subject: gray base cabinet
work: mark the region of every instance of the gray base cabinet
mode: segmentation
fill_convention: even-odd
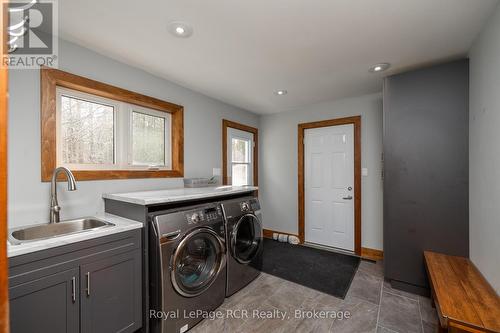
[[[54,333],[75,332],[79,332],[79,309],[78,298],[76,292],[76,286],[78,282],[79,272],[78,268],[73,269],[61,272],[28,282],[9,289],[10,298],[11,328],[11,332],[49,332]]]
[[[130,232],[122,233],[11,258],[9,262],[9,288],[11,329],[11,333],[48,332],[54,333],[65,332],[105,333],[116,332],[134,332],[142,327],[142,294],[141,231],[137,230]]]
[[[82,277],[81,282],[81,333],[114,332],[131,332],[136,322],[140,320],[141,314],[141,308],[136,306],[141,304],[140,294],[136,291],[141,288],[140,281],[140,253],[127,253],[81,266]]]

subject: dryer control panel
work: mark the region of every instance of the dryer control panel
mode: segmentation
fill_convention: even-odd
[[[239,203],[241,212],[246,213],[251,211],[255,211],[253,212],[260,210],[260,204],[257,198],[252,198],[252,199],[244,201],[243,201]]]
[[[186,219],[188,224],[196,224],[206,222],[210,222],[215,221],[222,218],[222,211],[219,205],[218,207],[213,207],[199,210],[186,213]]]

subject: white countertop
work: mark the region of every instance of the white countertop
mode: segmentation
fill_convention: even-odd
[[[142,205],[147,205],[178,202],[182,201],[202,199],[236,194],[256,191],[259,187],[249,186],[209,186],[211,187],[195,188],[181,188],[164,190],[136,192],[109,194],[103,194],[103,198]]]
[[[111,226],[97,229],[64,236],[60,236],[16,245],[7,242],[7,247],[8,257],[12,257],[47,249],[100,237],[106,236],[131,230],[142,228],[143,223],[127,219],[106,213],[102,213],[95,216],[95,217],[114,224],[114,226]]]

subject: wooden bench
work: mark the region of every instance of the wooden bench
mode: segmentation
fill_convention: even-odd
[[[424,254],[427,272],[430,281],[432,298],[438,313],[440,324],[439,332],[500,332],[500,299],[495,291],[469,259],[461,257],[451,256],[433,252],[425,251]],[[491,254],[495,256],[499,254]]]

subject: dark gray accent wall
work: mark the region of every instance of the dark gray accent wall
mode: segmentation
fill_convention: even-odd
[[[384,252],[385,277],[395,281],[400,288],[406,284],[424,290],[428,285],[423,258],[423,251],[428,250],[467,257],[469,253],[468,208],[468,118],[469,72],[468,59],[457,61],[388,77],[384,83]]]

